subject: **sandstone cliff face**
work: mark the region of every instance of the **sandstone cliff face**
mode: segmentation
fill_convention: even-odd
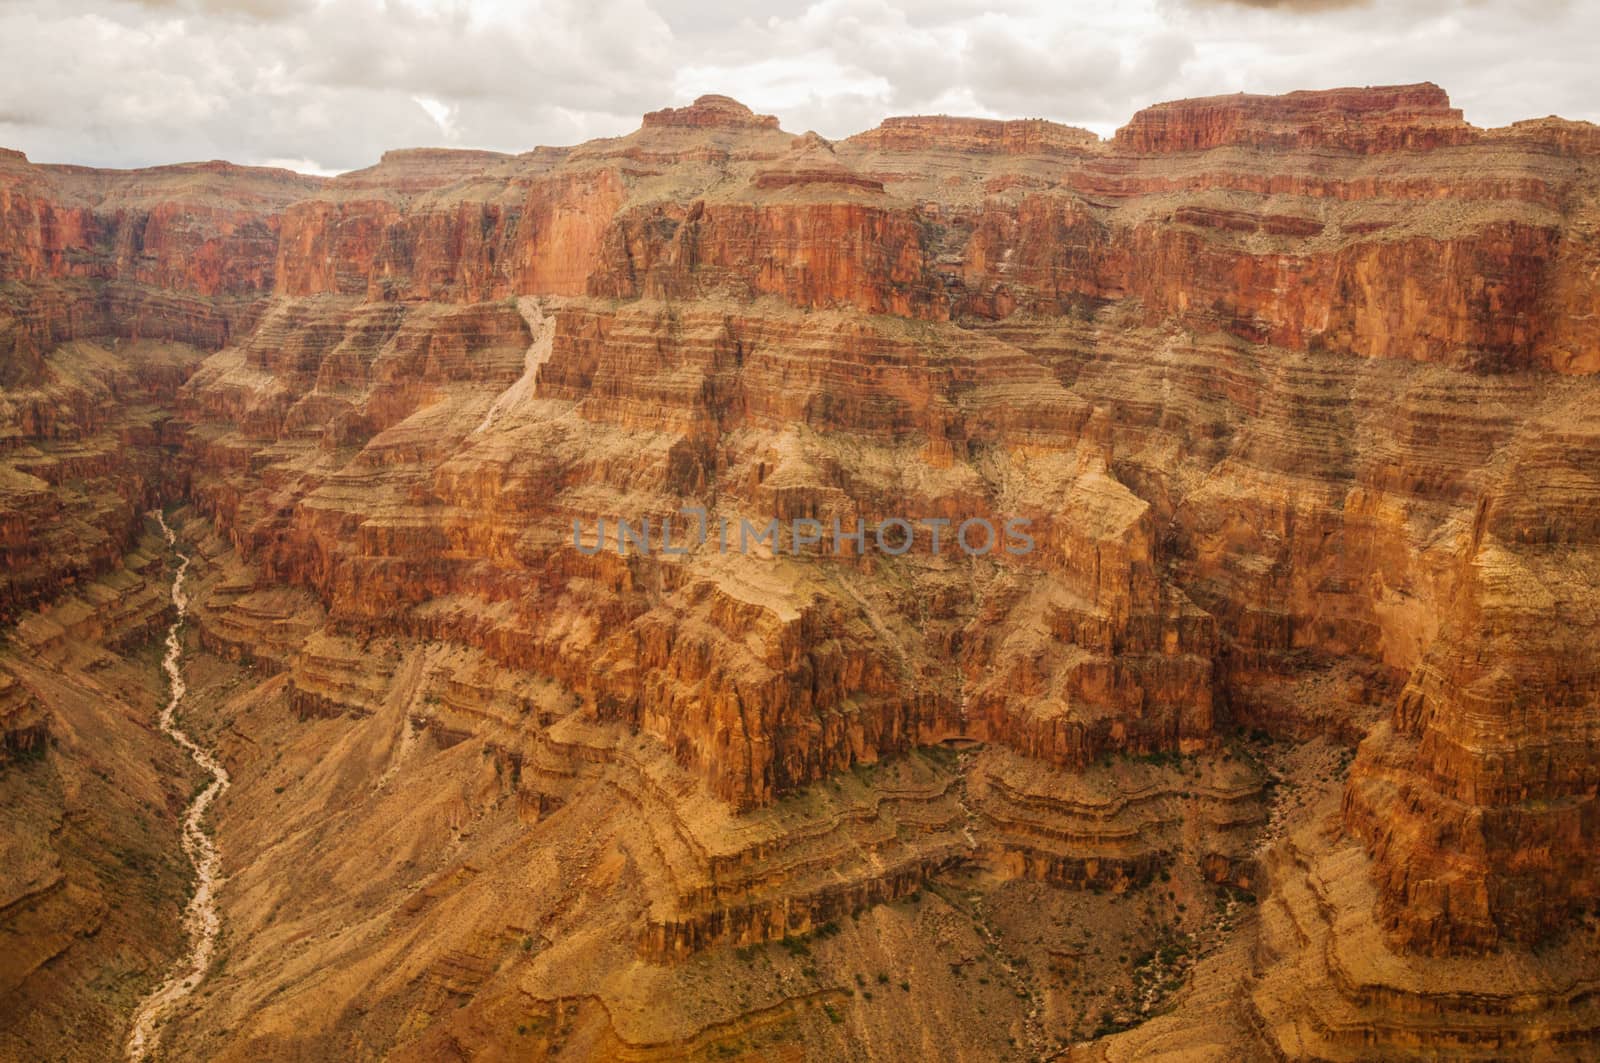
[[[1116,146],[1134,152],[1162,153],[1199,151],[1230,146],[1264,149],[1338,148],[1361,153],[1439,148],[1471,142],[1478,132],[1463,121],[1461,110],[1450,107],[1449,96],[1435,84],[1424,83],[1398,87],[1292,92],[1278,97],[1241,94],[1163,103],[1140,112],[1115,135]]]
[[[1284,943],[1328,934],[1322,915],[1342,910],[1407,964],[1449,953],[1453,979],[1571,934],[1600,891],[1595,730],[1600,541],[1595,130],[1556,119],[1482,132],[1428,85],[1166,103],[1140,114],[1109,143],[1054,124],[909,117],[838,143],[788,133],[723,96],[651,114],[630,137],[528,153],[394,152],[371,169],[323,181],[212,164],[108,175],[0,157],[0,376],[7,415],[0,534],[13,613],[115,564],[147,506],[182,495],[193,502],[211,567],[196,613],[201,646],[268,671],[247,724],[297,758],[336,735],[341,753],[307,775],[355,831],[411,814],[359,772],[374,763],[434,786],[422,816],[498,823],[480,862],[524,828],[549,841],[565,822],[639,815],[621,844],[637,882],[604,901],[626,955],[658,964],[816,930],[843,916],[900,903],[953,868],[978,866],[1006,881],[1139,891],[1163,875],[1274,890],[1256,961],[1252,1043],[1290,1043],[1285,988],[1304,975],[1352,1008],[1388,998],[1330,966],[1306,965]],[[1236,728],[1361,747],[1325,832],[1258,860],[1262,776],[1230,758]],[[923,527],[904,555],[831,549],[832,529],[896,517],[949,520],[942,551]],[[962,520],[1029,520],[1035,549],[968,557],[951,546]],[[715,528],[815,519],[823,542],[721,551]],[[1502,1000],[1471,1043],[1535,1049],[1545,1036]],[[1455,1013],[1406,984],[1391,999],[1445,1030]],[[617,523],[649,518],[657,550],[619,553]],[[1321,903],[1323,868],[1336,864],[1367,885]],[[39,713],[17,701],[12,747],[34,743]],[[503,883],[459,892],[491,922]],[[1132,759],[1152,766],[1137,793],[1106,772]],[[274,769],[243,743],[233,753],[265,789]],[[1425,1054],[1445,1043],[1421,1034],[1380,1043]],[[618,1001],[545,972],[574,998]],[[414,730],[439,759],[416,766]],[[914,752],[984,742],[983,754]],[[1329,1032],[1329,1051],[1367,1051]]]
[[[75,341],[53,350],[32,373],[32,383],[13,385],[0,395],[0,599],[0,616],[9,621],[24,609],[55,597],[63,588],[95,576],[116,564],[143,530],[143,512],[183,492],[183,467],[174,460],[181,438],[173,426],[171,412],[179,387],[203,355],[187,346],[113,340]]]
[[[32,166],[18,154],[0,161],[0,280],[28,282],[74,278],[110,280],[208,296],[256,295],[271,287],[279,218],[286,205],[316,190],[320,180],[284,171],[253,169],[220,162],[189,164],[116,174],[65,166]]]
[[[1460,554],[1461,581],[1437,637],[1401,694],[1391,720],[1364,745],[1356,782],[1346,799],[1346,820],[1378,855],[1384,918],[1406,944],[1433,951],[1489,948],[1508,940],[1541,940],[1595,900],[1595,848],[1586,841],[1595,825],[1597,780],[1594,743],[1587,711],[1600,680],[1591,652],[1596,630],[1595,521],[1597,434],[1593,413],[1562,404],[1546,415],[1551,432],[1514,444],[1499,487],[1481,503]]]

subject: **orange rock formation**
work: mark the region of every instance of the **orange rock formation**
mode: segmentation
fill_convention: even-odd
[[[1600,1044],[1594,911],[1600,896],[1600,209],[1595,128],[1554,119],[1477,130],[1432,85],[1180,101],[1143,110],[1109,142],[1055,123],[905,117],[833,144],[715,95],[649,115],[631,136],[523,154],[407,150],[331,180],[211,163],[109,173],[0,155],[0,609],[13,621],[119,565],[152,504],[185,501],[198,552],[195,639],[218,676],[252,676],[216,729],[237,783],[217,811],[237,961],[169,1038],[196,1059],[330,1051],[348,1043],[418,1059],[507,1045],[646,1056],[799,1041],[818,1057],[874,1039],[876,1057],[915,1059],[925,1038],[972,1059],[1012,1052],[1115,1058],[1206,1036],[1239,1058],[1582,1057]],[[572,524],[667,519],[687,506],[727,519],[1027,518],[1036,532],[1030,555],[937,553],[923,532],[907,554],[590,552],[574,546]],[[1215,947],[1215,1000],[1197,978],[1169,1015],[1114,1037],[1153,1005],[1090,1003],[1072,985],[1110,975],[1059,926],[1108,916],[1104,891]],[[0,672],[0,757],[46,745],[70,727],[32,671]],[[775,962],[742,997],[741,952],[806,934],[819,959]],[[1200,920],[1195,900],[1221,888],[1258,896],[1257,914]],[[919,969],[913,994],[847,974],[888,957]],[[1330,751],[1259,764],[1240,733]],[[996,1000],[958,982],[967,963],[992,963]],[[329,935],[312,966],[295,957],[296,929]],[[1301,801],[1262,788],[1273,771],[1301,784]],[[331,837],[381,838],[353,857]]]

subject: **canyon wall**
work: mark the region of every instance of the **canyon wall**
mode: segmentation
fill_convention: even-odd
[[[897,902],[956,863],[1077,889],[1143,886],[1176,859],[1213,882],[1271,883],[1289,911],[1316,858],[1259,864],[1222,810],[1217,841],[1132,842],[1128,825],[1084,827],[1076,780],[1116,762],[1224,757],[1238,731],[1361,746],[1330,823],[1374,939],[1396,956],[1465,964],[1565,939],[1597,899],[1600,540],[1600,246],[1594,127],[1551,119],[1490,131],[1469,126],[1435,85],[1183,101],[1142,111],[1109,142],[1055,123],[900,117],[842,142],[790,134],[724,96],[653,113],[629,136],[525,153],[391,151],[374,167],[326,180],[211,163],[114,174],[0,156],[0,365],[4,410],[0,607],[14,616],[115,565],[152,504],[188,499],[220,566],[196,615],[207,650],[276,673],[283,703],[306,728],[393,716],[400,677],[444,645],[477,663],[402,714],[446,750],[472,736],[531,822],[593,801],[597,779],[676,827],[641,859],[663,885],[629,950],[656,962],[808,931],[855,910]],[[988,745],[941,782],[901,780],[891,837],[872,834],[881,812],[829,810],[877,864],[824,881],[844,856],[765,819],[842,778],[925,747]],[[832,530],[896,518],[946,520],[942,548],[924,524],[904,554],[832,549]],[[1029,521],[1034,549],[967,556],[952,539],[969,518]],[[816,520],[823,541],[720,550],[717,527]],[[620,553],[616,528],[649,519],[658,549]],[[1208,802],[1258,801],[1260,778],[1219,786]],[[696,527],[690,508],[714,531],[679,554],[658,547]],[[18,746],[49,732],[36,712],[8,726]],[[1262,985],[1282,975],[1279,952],[1262,950]]]

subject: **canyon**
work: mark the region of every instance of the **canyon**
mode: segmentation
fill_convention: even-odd
[[[220,854],[215,957],[153,1033],[161,1059],[1587,1059],[1600,1039],[1600,128],[1552,117],[1481,130],[1428,84],[1179,101],[1142,110],[1110,139],[1047,121],[905,116],[834,142],[717,95],[647,114],[631,135],[524,153],[407,149],[333,179],[212,162],[108,172],[0,154],[0,787],[0,1058],[118,1059],[136,1008],[187,952],[185,811],[210,782],[163,733],[162,639],[175,618],[169,524],[186,559],[181,726],[232,780],[201,813]],[[622,552],[574,541],[573,528],[677,516],[688,506],[717,521],[1029,520],[1031,553],[939,551],[922,531],[901,555],[793,549]]]

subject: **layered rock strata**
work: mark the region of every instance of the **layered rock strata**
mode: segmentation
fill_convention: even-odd
[[[826,1053],[885,1017],[845,966],[904,961],[930,980],[897,1036],[942,1039],[973,1058],[1055,1051],[1150,1013],[1149,977],[1129,975],[1145,1006],[1082,997],[1049,971],[1107,963],[1016,909],[1130,898],[1145,926],[1202,936],[1198,899],[1219,887],[1261,892],[1248,1010],[1211,1027],[1251,1051],[1336,1058],[1463,1051],[1529,1056],[1592,1047],[1582,915],[1595,904],[1600,503],[1595,128],[1552,119],[1481,131],[1427,85],[1184,101],[1144,110],[1110,141],[1051,123],[905,117],[841,142],[790,134],[724,96],[654,113],[630,136],[522,154],[406,150],[332,180],[209,164],[111,174],[0,157],[0,378],[9,428],[0,443],[0,606],[13,617],[116,565],[150,504],[185,496],[202,554],[193,636],[222,676],[252,676],[218,733],[239,784],[218,810],[242,963],[172,1036],[189,1054],[318,1051],[358,1038],[378,1051],[467,1051],[521,1037],[619,1055],[706,1051],[780,1029]],[[1266,774],[1231,743],[1238,730],[1361,747],[1307,838],[1267,812]],[[997,1022],[961,1010],[968,1032],[931,1017],[960,976],[906,928],[942,926],[945,949],[993,963]],[[845,530],[894,518],[918,524],[906,552],[795,542],[796,521]],[[659,534],[693,530],[690,513],[787,529],[751,553]],[[788,938],[796,958],[748,1001],[726,995],[729,962]],[[49,712],[11,685],[0,696],[9,755],[46,744]],[[1026,522],[1032,550],[962,552],[952,536],[968,520]],[[1514,998],[1492,980],[1538,948],[1569,958],[1572,983],[1537,973]],[[654,550],[612,550],[619,525],[649,520]],[[699,1023],[658,1017],[662,994],[690,994]],[[384,838],[376,854],[332,847],[338,834]],[[294,943],[311,932],[333,936],[314,963]],[[506,921],[506,904],[536,894],[525,922]],[[828,960],[804,976],[797,940]]]

